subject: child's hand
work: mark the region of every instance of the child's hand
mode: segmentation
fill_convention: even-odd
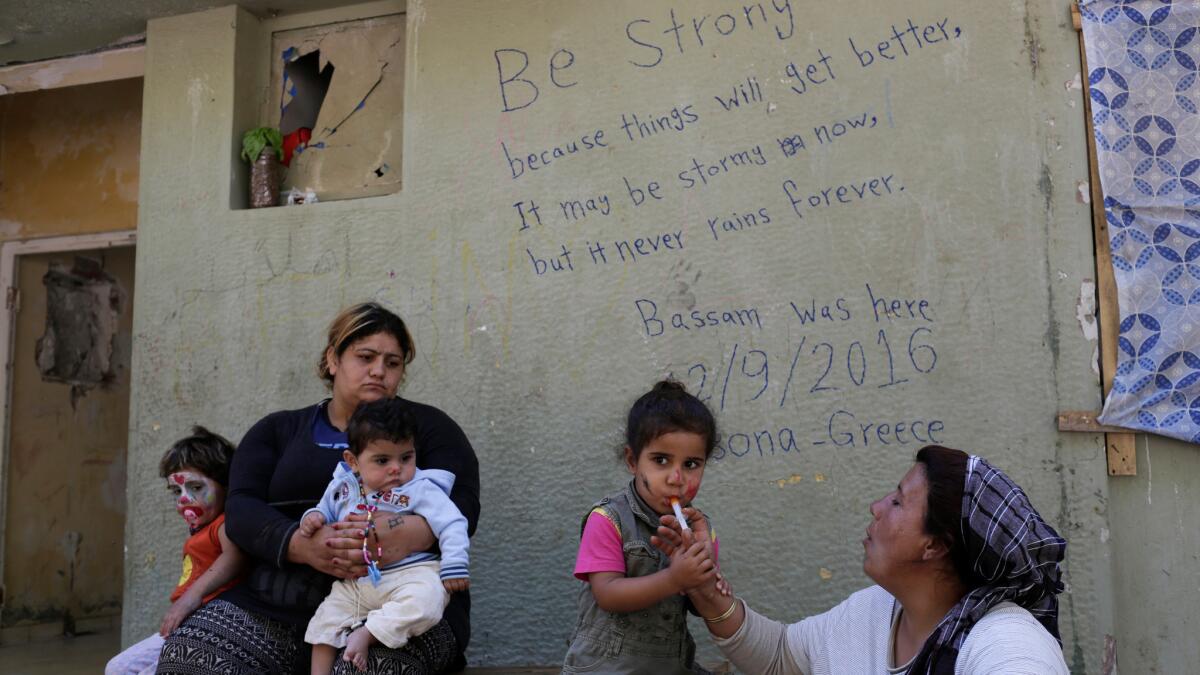
[[[165,638],[174,630],[196,609],[200,606],[202,598],[191,593],[190,589],[173,603],[164,616],[160,628],[160,636]]]
[[[305,516],[301,521],[299,527],[299,533],[305,537],[312,537],[315,532],[325,524],[325,518],[320,512],[312,512]]]
[[[667,514],[660,517],[660,524],[655,535],[651,537],[651,543],[669,556],[673,555],[679,547],[683,546],[683,530],[674,515]],[[708,524],[703,514],[698,510],[689,506],[682,509],[684,516],[688,521],[691,532],[691,541],[709,542],[711,538],[708,528]]]
[[[443,580],[443,584],[447,592],[451,593],[465,591],[469,589],[470,585],[470,580],[467,578],[456,578],[454,579],[447,579]]]
[[[684,533],[682,539],[682,545],[675,550],[667,569],[672,579],[680,591],[685,591],[709,582],[714,579],[716,572],[710,549],[707,548],[705,542],[692,542],[690,533]]]

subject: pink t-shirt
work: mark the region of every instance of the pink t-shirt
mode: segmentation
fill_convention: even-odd
[[[574,574],[580,581],[588,581],[588,574],[600,572],[612,572],[622,574],[626,572],[621,536],[616,525],[607,517],[601,509],[594,509],[589,515],[582,534]],[[714,560],[718,557],[719,544],[714,531],[710,531],[713,547]]]

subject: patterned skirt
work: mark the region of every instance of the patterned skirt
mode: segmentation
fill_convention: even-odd
[[[308,675],[310,646],[303,642],[304,626],[295,626],[253,614],[223,600],[213,600],[194,612],[166,639],[160,656],[157,674],[162,675]],[[444,620],[424,634],[414,638],[402,648],[394,650],[379,646],[370,649],[367,672],[376,675],[430,675],[443,672],[453,664],[458,650],[456,639],[447,622]],[[362,674],[340,658],[340,653],[333,670],[335,675]]]

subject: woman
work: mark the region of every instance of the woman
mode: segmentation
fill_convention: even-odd
[[[364,303],[344,310],[332,321],[317,371],[331,389],[331,397],[311,407],[269,414],[249,430],[234,455],[226,508],[228,536],[251,558],[245,581],[201,608],[166,639],[158,673],[242,672],[247,673],[308,673],[309,646],[302,641],[306,624],[337,578],[363,577],[362,520],[329,524],[310,537],[298,536],[298,517],[319,500],[347,444],[344,429],[357,404],[394,396],[415,353],[412,339],[402,319],[376,303]],[[456,478],[450,497],[466,518],[473,535],[479,514],[479,484],[477,458],[463,432],[445,413],[428,405],[406,401],[418,423],[417,463],[420,468],[449,470]],[[454,593],[441,623],[398,650],[372,648],[369,666],[370,673],[435,673],[465,667],[464,653],[469,637],[469,594]],[[429,526],[419,516],[405,516],[378,521],[370,547],[381,546],[385,564],[432,547],[435,541]],[[353,672],[351,667],[339,658],[334,672]]]
[[[1067,545],[1032,507],[1022,490],[983,459],[940,446],[927,446],[918,452],[916,462],[893,492],[871,505],[872,520],[864,538],[864,572],[879,585],[859,591],[829,611],[787,626],[758,615],[736,597],[719,594],[714,582],[687,592],[723,653],[742,671],[750,673],[857,673],[968,674],[991,673],[1067,674],[1058,631],[1056,594],[1062,591],[1058,569]],[[664,515],[655,544],[672,555],[688,542],[673,517]],[[704,519],[687,516],[694,529],[704,530]]]

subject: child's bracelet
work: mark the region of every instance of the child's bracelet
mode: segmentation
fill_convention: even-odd
[[[728,609],[718,616],[711,618],[703,617],[705,622],[709,624],[714,624],[722,622],[730,618],[734,613],[740,601],[738,598],[734,597],[733,601]]]

